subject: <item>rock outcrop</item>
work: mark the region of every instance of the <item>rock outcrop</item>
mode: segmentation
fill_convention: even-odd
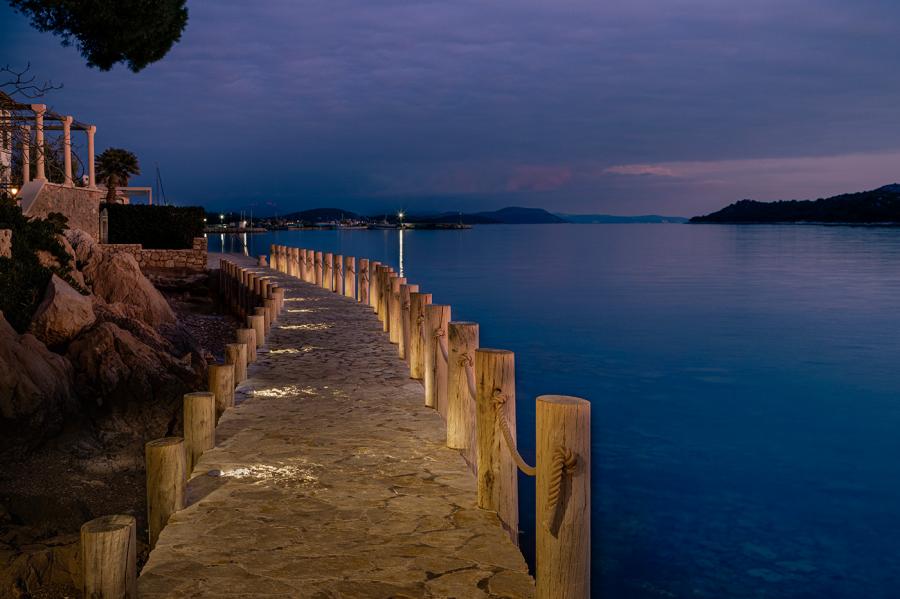
[[[43,301],[38,307],[32,319],[29,331],[45,344],[51,346],[63,344],[72,339],[95,322],[95,317],[90,297],[82,295],[54,273],[46,289]]]
[[[160,424],[177,417],[182,395],[202,386],[202,375],[193,369],[190,364],[179,360],[163,350],[152,347],[112,322],[102,322],[80,336],[69,345],[67,356],[76,370],[75,380],[82,400],[120,415],[128,414],[127,427],[133,430],[153,430],[160,434]],[[146,408],[150,402],[159,402],[152,410]],[[161,404],[171,403],[171,410]]]
[[[0,312],[0,417],[2,428],[7,429],[12,436],[29,436],[34,441],[57,432],[61,427],[65,415],[76,408],[76,401],[72,386],[73,376],[72,366],[66,358],[49,351],[45,345],[31,334],[18,335]]]
[[[86,283],[96,295],[108,303],[120,302],[132,306],[137,309],[136,315],[150,326],[157,327],[162,324],[176,322],[176,316],[164,297],[142,273],[136,260],[130,254],[119,252],[107,252],[83,231],[69,230],[66,235],[74,250],[78,264],[83,274]]]

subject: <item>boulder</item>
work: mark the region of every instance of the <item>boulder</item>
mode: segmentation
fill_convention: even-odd
[[[48,285],[42,302],[38,307],[32,319],[29,331],[44,343],[50,346],[64,344],[95,323],[95,316],[90,297],[82,295],[54,273]]]
[[[75,409],[77,405],[72,385],[73,377],[72,365],[65,357],[52,353],[44,344],[31,334],[18,335],[0,312],[0,424],[13,433],[19,433],[33,441],[37,441],[58,431],[66,414]]]
[[[141,320],[154,327],[164,323],[176,322],[176,316],[164,297],[143,274],[135,258],[130,254],[122,252],[103,252],[99,257],[94,253],[90,254],[87,262],[82,271],[94,294],[109,303],[119,302],[130,305],[137,309],[136,313]]]
[[[74,366],[80,398],[119,415],[128,417],[113,419],[134,430],[147,430],[159,435],[165,433],[167,424],[179,414],[182,395],[203,385],[201,374],[166,352],[152,347],[112,322],[102,322],[70,343],[67,355]]]
[[[78,229],[66,229],[64,235],[69,244],[79,268],[83,268],[94,260],[102,257],[103,252],[101,246],[89,234],[82,230]]]

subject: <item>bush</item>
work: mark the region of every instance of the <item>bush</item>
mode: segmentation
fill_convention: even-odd
[[[42,300],[52,274],[56,274],[84,293],[71,276],[68,266],[70,258],[56,236],[66,229],[67,217],[57,213],[50,213],[47,219],[26,218],[13,199],[3,198],[0,202],[0,229],[12,229],[12,258],[0,258],[0,307],[7,321],[20,333],[26,331],[36,309]],[[49,252],[62,267],[49,268],[41,265],[36,253],[41,250]]]
[[[132,244],[139,244],[148,249],[188,249],[192,247],[193,238],[203,236],[205,211],[202,207],[186,207],[110,204],[105,206],[109,216],[109,243]]]

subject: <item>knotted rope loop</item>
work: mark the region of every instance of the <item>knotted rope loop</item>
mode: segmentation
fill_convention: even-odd
[[[476,395],[477,393],[474,372],[474,361],[471,355],[467,353],[461,354],[458,360],[458,365],[464,369],[467,381],[468,390],[471,401],[476,401]]]
[[[564,475],[569,476],[574,475],[577,464],[577,456],[568,448],[560,444],[554,451],[551,466],[551,475],[548,487],[547,502],[543,524],[546,530],[552,532],[558,509]]]
[[[507,397],[500,388],[496,388],[492,391],[491,400],[496,407],[496,411],[497,423],[500,428],[508,449],[517,466],[522,472],[528,476],[536,476],[536,468],[527,464],[518,451],[506,418],[506,414],[505,405],[507,401]]]
[[[401,305],[401,309],[405,311],[405,310],[409,310],[411,306],[410,303],[411,302],[405,302]]]
[[[442,328],[438,327],[440,328],[435,329],[433,333],[433,337],[437,339],[438,338],[445,336],[445,332]]]

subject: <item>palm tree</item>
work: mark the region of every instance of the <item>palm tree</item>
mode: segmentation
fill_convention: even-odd
[[[123,184],[127,186],[129,176],[140,175],[140,169],[137,158],[132,152],[119,148],[108,148],[98,156],[96,165],[98,179],[106,184],[108,190],[106,200],[110,204],[115,203],[116,195],[116,187]]]

